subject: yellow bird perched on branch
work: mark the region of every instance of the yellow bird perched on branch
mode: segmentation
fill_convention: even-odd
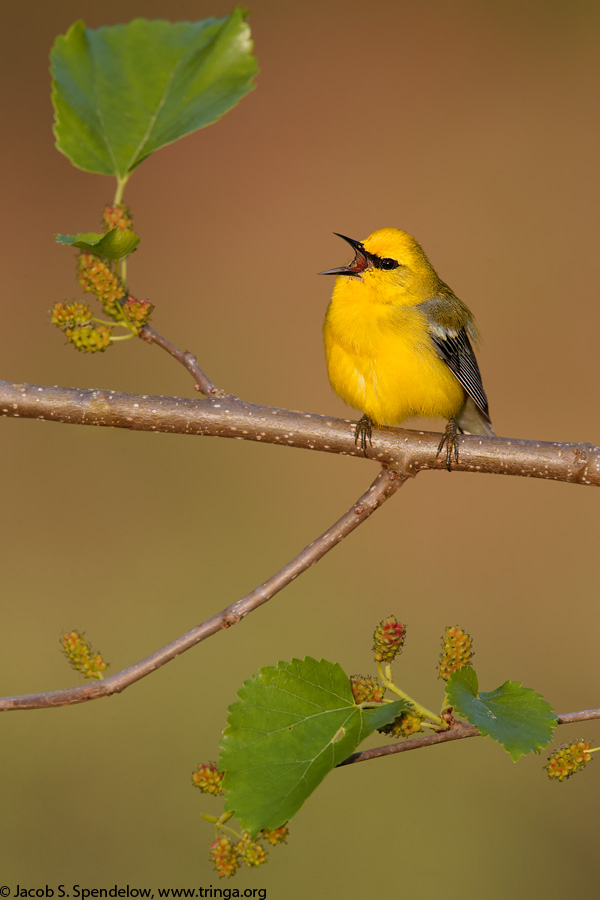
[[[394,228],[384,228],[374,232],[362,242],[338,234],[353,247],[355,255],[351,264],[319,273],[338,275],[324,323],[324,343],[329,379],[334,390],[347,403],[364,412],[355,431],[356,441],[365,453],[374,425],[396,425],[413,416],[441,417],[449,419],[437,453],[446,445],[446,466],[451,469],[452,453],[458,462],[457,432],[493,436],[487,400],[477,362],[470,342],[478,337],[472,313],[467,307],[438,276],[418,242],[405,232]]]

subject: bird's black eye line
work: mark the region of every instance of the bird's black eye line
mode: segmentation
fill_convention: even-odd
[[[376,263],[375,263],[378,268],[389,270],[397,268],[399,265],[398,261],[391,258],[376,258]]]

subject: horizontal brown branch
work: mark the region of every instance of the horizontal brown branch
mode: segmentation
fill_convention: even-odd
[[[103,390],[90,390],[0,382],[0,414],[6,417],[27,418],[71,424],[122,428],[141,431],[224,437],[355,456],[362,455],[355,445],[353,422],[316,414],[255,405],[229,395],[205,399],[192,399],[130,394]],[[578,484],[600,486],[600,448],[591,444],[530,441],[496,437],[460,436],[460,461],[452,466],[454,470],[540,478]],[[371,459],[391,467],[407,476],[414,476],[421,470],[446,468],[443,456],[437,457],[439,434],[387,427],[374,429],[373,444],[367,454]]]

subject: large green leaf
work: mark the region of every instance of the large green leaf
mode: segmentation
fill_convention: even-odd
[[[478,728],[481,734],[489,736],[503,745],[514,761],[530,752],[538,752],[551,741],[557,721],[551,706],[537,693],[531,689],[523,687],[520,682],[508,681],[492,692],[478,692],[478,678],[472,667],[463,667],[453,674],[447,684],[447,694],[449,702],[457,712]]]
[[[254,87],[251,81],[257,70],[244,9],[237,8],[229,17],[211,18],[193,23],[138,19],[126,24],[87,29],[82,21],[76,22],[65,35],[58,36],[51,52],[56,145],[77,167],[90,172],[115,175],[122,181],[152,152],[218,119]]]
[[[264,668],[244,684],[239,693],[240,700],[231,706],[228,724],[223,736],[218,767],[225,772],[226,810],[234,811],[243,828],[254,834],[264,827],[275,828],[290,820],[328,772],[347,757],[369,733],[392,721],[410,706],[402,700],[364,710],[355,704],[348,677],[339,665],[306,657]]]

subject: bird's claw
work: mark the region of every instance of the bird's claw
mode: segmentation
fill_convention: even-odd
[[[355,426],[355,443],[362,451],[365,456],[367,455],[367,443],[372,447],[372,436],[373,422],[368,415],[364,414]]]
[[[450,419],[446,426],[444,434],[439,444],[436,456],[438,456],[446,444],[446,466],[449,472],[452,467],[452,454],[457,465],[459,460],[458,449],[458,428],[455,419]]]

